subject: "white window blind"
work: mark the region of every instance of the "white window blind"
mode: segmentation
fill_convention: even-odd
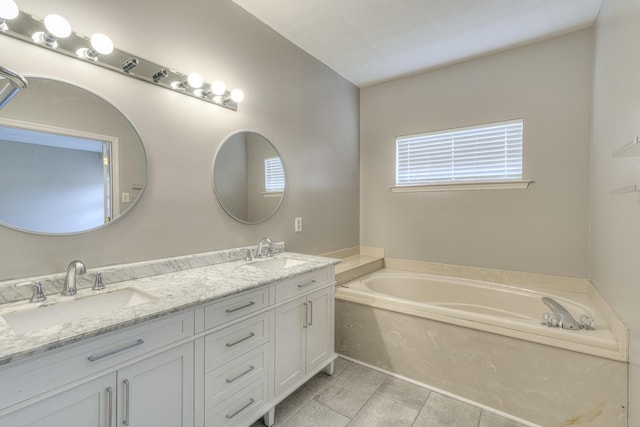
[[[284,191],[285,183],[284,172],[282,163],[280,157],[276,156],[277,157],[265,158],[264,162],[265,166],[265,192],[280,192]]]
[[[523,120],[508,121],[400,137],[396,139],[396,186],[452,182],[522,180],[522,154]]]

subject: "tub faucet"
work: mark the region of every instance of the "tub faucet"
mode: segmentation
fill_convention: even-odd
[[[554,314],[559,320],[558,326],[564,329],[581,329],[578,323],[568,311],[568,310],[559,303],[553,299],[549,297],[542,297],[542,302],[549,307]]]
[[[265,243],[268,245],[267,252],[267,257],[271,257],[272,255],[272,242],[269,238],[265,237],[264,237],[259,240],[257,247],[255,258],[261,258],[262,256],[263,246]]]
[[[68,266],[64,284],[63,289],[61,294],[64,296],[71,296],[77,294],[76,283],[76,279],[77,275],[82,275],[86,273],[86,269],[84,264],[80,260],[76,260],[71,262]]]

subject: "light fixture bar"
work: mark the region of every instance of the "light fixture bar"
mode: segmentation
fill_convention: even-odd
[[[199,88],[187,87],[173,87],[172,82],[187,82],[190,76],[167,67],[142,58],[137,55],[115,48],[109,54],[99,54],[94,57],[91,51],[89,56],[85,55],[78,56],[78,51],[96,50],[91,43],[91,39],[72,31],[68,37],[55,39],[55,43],[40,43],[32,39],[33,34],[47,31],[43,21],[21,10],[17,17],[11,20],[6,29],[0,33],[55,52],[60,53],[84,62],[100,66],[126,76],[133,77],[159,87],[166,89],[235,111],[237,111],[238,103],[231,98],[232,93],[226,89],[222,96],[217,96],[210,83],[204,83]],[[219,82],[213,82],[215,90]]]

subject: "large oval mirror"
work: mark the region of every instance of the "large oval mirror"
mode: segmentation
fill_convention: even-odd
[[[242,131],[231,135],[223,143],[216,154],[213,171],[213,178],[216,197],[225,211],[234,219],[245,224],[255,224],[264,222],[276,212],[282,201],[285,189],[285,175],[283,165],[280,156],[272,144],[263,136],[254,132]]]
[[[0,224],[19,230],[40,234],[73,234],[99,228],[118,218],[133,206],[141,195],[147,176],[147,163],[144,145],[136,129],[120,111],[100,97],[82,88],[63,82],[45,78],[27,77],[28,87],[22,90],[0,109],[0,220]]]

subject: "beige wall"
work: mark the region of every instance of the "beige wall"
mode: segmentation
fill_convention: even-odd
[[[56,12],[66,17],[76,31],[85,34],[103,32],[110,35],[117,47],[184,72],[200,71],[208,81],[220,78],[231,87],[242,87],[247,97],[237,113],[159,88],[1,35],[2,65],[28,75],[41,75],[72,82],[89,89],[113,103],[135,124],[145,142],[149,160],[149,182],[140,202],[125,216],[101,230],[75,236],[51,237],[32,235],[0,227],[0,279],[63,271],[69,261],[78,257],[91,267],[171,256],[253,244],[262,236],[285,241],[289,250],[317,253],[358,245],[358,224],[358,89],[325,66],[287,41],[228,0],[171,2],[164,0],[158,1],[90,0],[79,2],[56,0],[22,0],[18,3],[23,10],[40,16]],[[287,191],[281,210],[265,224],[250,226],[240,224],[226,215],[214,196],[211,175],[214,155],[225,137],[240,129],[257,131],[273,142],[282,156],[288,176]],[[293,233],[294,217],[304,218],[304,232]]]
[[[582,277],[588,275],[589,144],[590,134],[593,39],[592,29],[571,34],[417,75],[361,89],[361,227],[361,245],[385,248],[388,257]],[[391,193],[389,187],[395,184],[395,136],[504,120],[524,118],[524,178],[536,181],[526,190],[463,191],[436,193]]]
[[[591,211],[592,215],[591,242],[591,279],[604,297],[630,329],[630,426],[640,425],[640,313],[638,309],[640,301],[640,193],[632,193],[612,195],[611,191],[616,188],[640,183],[640,157],[620,159],[612,159],[612,152],[640,134],[640,51],[638,44],[640,37],[640,3],[636,0],[605,0],[596,25],[593,119],[593,139],[591,151]]]

